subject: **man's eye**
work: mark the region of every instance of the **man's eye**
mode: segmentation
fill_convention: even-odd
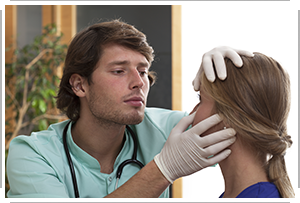
[[[144,76],[147,75],[148,75],[148,71],[140,71],[140,75]]]
[[[124,72],[123,70],[116,70],[114,71],[113,72],[113,73],[118,74],[120,74]]]

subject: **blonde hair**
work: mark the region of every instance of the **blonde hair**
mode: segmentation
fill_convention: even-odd
[[[287,127],[286,122],[288,117],[290,106],[290,83],[288,75],[277,61],[260,53],[256,53],[253,58],[241,56],[244,64],[242,68],[236,68],[229,59],[225,59],[228,74],[226,80],[222,81],[218,79],[213,83],[209,82],[206,78],[203,73],[201,77],[201,87],[215,102],[216,111],[225,120],[223,121],[236,130],[239,137],[244,145],[251,148],[261,160],[263,163],[270,182],[273,182],[277,187],[282,197],[294,197],[294,192],[286,168],[284,156],[286,149],[292,145],[291,137],[287,133]],[[267,155],[271,155],[271,159],[267,160]]]

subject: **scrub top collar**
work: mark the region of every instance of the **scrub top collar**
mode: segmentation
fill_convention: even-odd
[[[93,157],[83,150],[74,142],[71,133],[72,124],[72,121],[68,127],[67,134],[67,141],[72,160],[75,159],[79,162],[84,165],[88,168],[100,171],[101,170],[99,162]],[[114,166],[114,171],[116,171],[119,164],[123,161],[127,159],[131,158],[133,151],[133,141],[129,133],[126,128],[125,133],[125,141],[122,148],[115,161]],[[125,155],[126,157],[122,156],[122,161],[121,159],[121,155]]]

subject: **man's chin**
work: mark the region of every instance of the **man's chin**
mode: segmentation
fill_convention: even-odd
[[[134,125],[138,124],[142,122],[144,118],[144,109],[142,110],[136,111],[128,113],[124,121],[125,124],[128,125]]]
[[[136,117],[128,119],[128,122],[126,122],[128,126],[129,125],[134,125],[138,124],[142,122],[144,118],[144,116],[138,116],[140,117]]]

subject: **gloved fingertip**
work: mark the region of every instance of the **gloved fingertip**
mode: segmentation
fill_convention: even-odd
[[[194,112],[188,115],[188,116],[192,117],[195,116],[195,115],[197,111],[194,111]]]
[[[200,86],[198,82],[194,81],[196,80],[195,78],[192,82],[192,85],[194,89],[195,92],[196,90],[196,92],[200,90]]]
[[[234,63],[236,67],[241,68],[243,65],[243,61],[241,60],[237,60],[239,61],[235,61]]]
[[[231,137],[236,135],[236,131],[232,128],[228,128],[223,130],[226,131],[226,134]]]
[[[216,118],[217,123],[218,122],[222,121],[222,118],[217,114],[212,115],[212,116],[215,120]]]
[[[240,54],[248,57],[254,57],[254,53],[249,51],[246,51]]]
[[[223,119],[217,114],[215,114],[211,116],[210,119],[212,119],[212,122],[218,124],[216,123],[220,123]]]
[[[226,73],[224,73],[219,75],[218,74],[218,78],[221,80],[225,80],[227,76]]]
[[[227,157],[231,154],[231,150],[230,149],[226,149],[225,152],[225,156]]]
[[[232,136],[236,135],[236,131],[232,128],[227,129],[229,130],[229,134]]]
[[[207,77],[208,81],[212,82],[212,84],[215,80],[215,76],[213,75],[208,75]]]
[[[235,136],[229,139],[230,143],[234,143],[236,141],[236,137]]]

